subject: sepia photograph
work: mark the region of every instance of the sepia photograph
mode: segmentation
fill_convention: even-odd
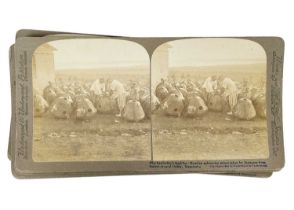
[[[110,210],[270,210],[294,210],[293,194],[294,160],[293,122],[294,116],[294,32],[291,28],[294,18],[293,1],[193,1],[137,1],[131,0],[67,1],[53,0],[49,2],[29,0],[10,0],[0,2],[2,29],[0,41],[1,93],[0,193],[1,197],[0,210],[89,210],[93,209]]]
[[[159,106],[152,114],[152,143],[154,160],[215,160],[238,159],[265,159],[269,157],[266,105],[266,54],[262,46],[253,41],[235,38],[192,38],[172,41],[167,42],[157,47],[152,56],[151,63],[151,82],[152,94],[159,100]]]
[[[34,161],[39,162],[70,161],[118,161],[151,160],[151,124],[150,119],[151,115],[150,104],[150,59],[145,49],[137,43],[123,40],[102,38],[98,39],[87,39],[67,39],[48,42],[41,45],[34,51],[32,60],[33,92],[33,147],[32,156]]]

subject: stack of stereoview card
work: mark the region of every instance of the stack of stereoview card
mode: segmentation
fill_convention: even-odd
[[[12,163],[12,173],[19,178],[140,174],[185,173],[207,173],[267,177],[284,166],[284,157],[282,119],[282,75],[284,43],[280,37],[233,37],[211,38],[197,37],[147,38],[121,37],[28,30],[22,30],[17,33],[16,42],[10,49],[10,61],[12,104],[12,114],[9,149],[9,157]]]

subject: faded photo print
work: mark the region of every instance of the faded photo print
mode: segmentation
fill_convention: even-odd
[[[99,39],[71,39],[52,41],[41,45],[35,50],[32,61],[33,89],[33,160],[37,162],[72,161],[116,161],[151,160],[151,126],[150,117],[151,113],[150,104],[150,61],[149,56],[144,48],[135,42],[113,39],[103,38]]]
[[[264,49],[257,43],[246,39],[230,38],[193,38],[170,41],[158,46],[153,53],[151,59],[143,46],[131,41],[108,38],[92,39],[80,38],[54,41],[42,44],[35,51],[32,59],[33,93],[33,160],[37,162],[72,161],[125,161],[174,160],[217,160],[240,159],[265,159],[269,157],[266,103],[266,55]]]
[[[157,47],[152,56],[151,63],[151,83],[152,93],[158,100],[160,105],[152,114],[152,132],[153,160],[212,160],[235,159],[265,159],[269,156],[266,113],[266,55],[264,49],[257,43],[246,39],[224,38],[193,38],[167,42]]]

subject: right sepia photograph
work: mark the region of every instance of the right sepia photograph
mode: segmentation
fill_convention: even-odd
[[[233,38],[192,38],[166,42],[158,47],[153,53],[151,61],[151,89],[153,97],[157,98],[160,104],[152,114],[152,140],[153,160],[212,160],[235,159],[265,159],[269,157],[266,100],[266,54],[262,46],[252,40]]]

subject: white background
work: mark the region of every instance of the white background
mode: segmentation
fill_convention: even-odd
[[[10,0],[6,1],[2,0],[0,4],[0,54],[1,86],[0,121],[1,125],[0,142],[0,209],[79,209],[149,209],[240,209],[293,209],[294,151],[293,103],[294,37],[293,22],[294,18],[293,1],[258,1],[254,0],[238,1],[234,0],[214,1],[209,0],[197,1],[161,1],[157,0],[135,1],[126,0],[122,1],[107,0],[103,1],[64,1],[60,0],[40,1],[26,0],[20,1]],[[10,163],[7,158],[7,148],[10,118],[10,88],[9,77],[8,48],[14,41],[14,37],[17,30],[23,28],[51,30],[86,33],[133,36],[280,36],[284,38],[286,45],[284,72],[284,91],[283,95],[284,127],[284,133],[286,152],[286,165],[284,169],[267,179],[190,174],[186,175],[157,175],[78,178],[54,179],[24,180],[15,179],[10,172]]]

